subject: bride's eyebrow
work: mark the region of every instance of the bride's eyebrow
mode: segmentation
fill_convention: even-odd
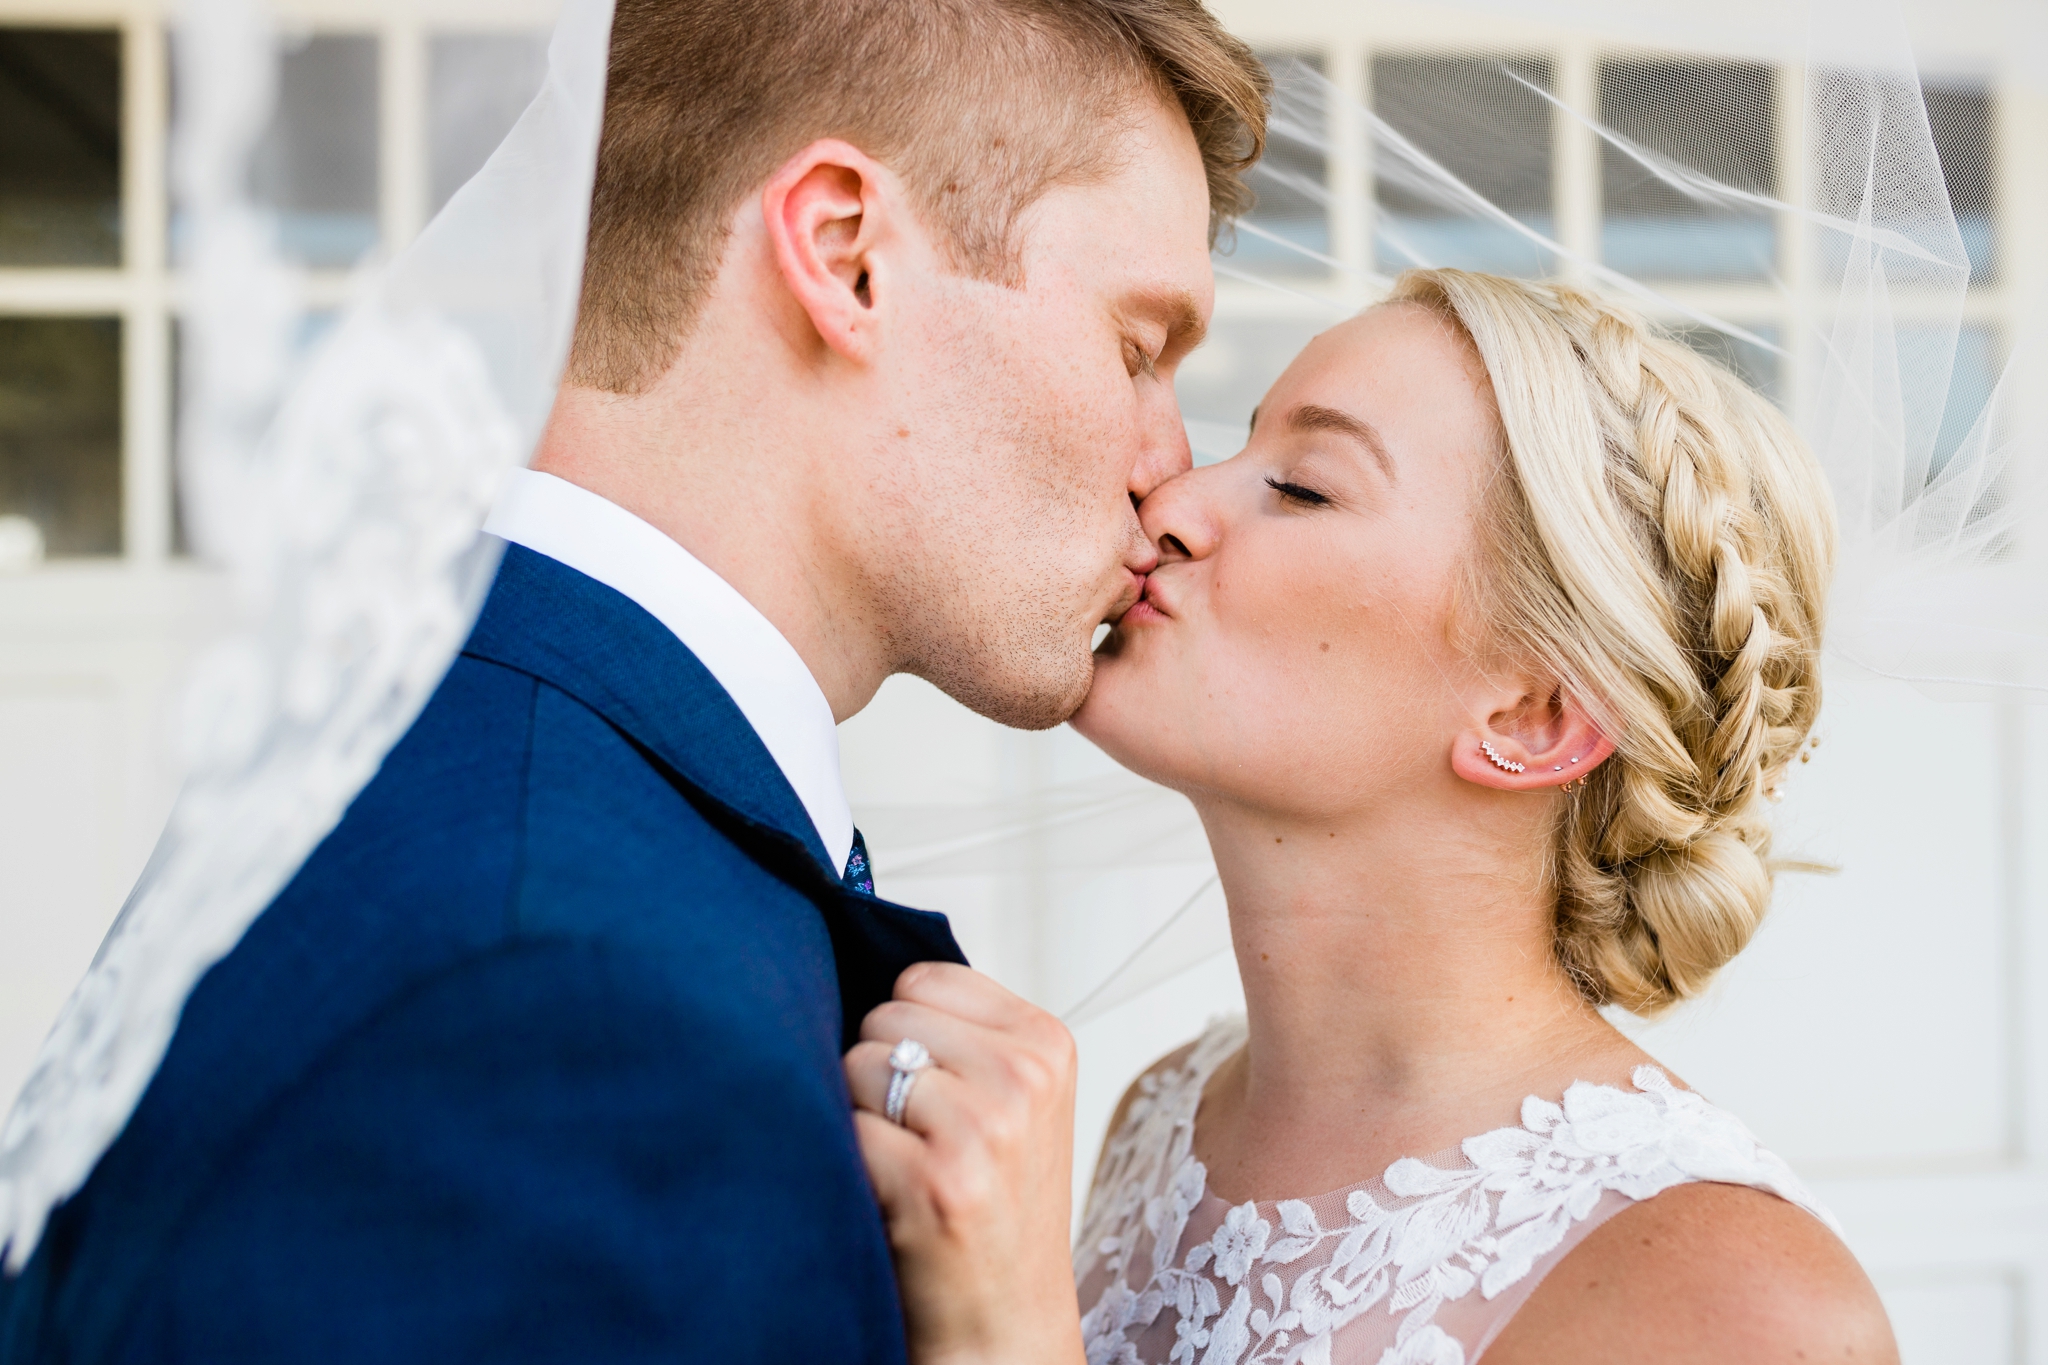
[[[1288,429],[1295,432],[1329,432],[1354,440],[1374,459],[1389,482],[1398,482],[1394,462],[1381,435],[1373,425],[1363,419],[1337,409],[1311,404],[1302,404],[1289,413],[1286,423]]]

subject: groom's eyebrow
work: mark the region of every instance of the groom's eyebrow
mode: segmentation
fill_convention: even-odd
[[[1359,443],[1375,460],[1390,483],[1397,482],[1394,463],[1380,434],[1369,422],[1340,410],[1313,404],[1303,404],[1292,410],[1287,418],[1287,428],[1297,432],[1328,432],[1347,437]]]
[[[1201,310],[1193,294],[1181,289],[1143,289],[1127,305],[1127,312],[1147,315],[1164,322],[1167,328],[1167,347],[1189,350],[1200,344],[1208,329]]]

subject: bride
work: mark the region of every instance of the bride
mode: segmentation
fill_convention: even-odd
[[[1660,1067],[1599,1013],[1609,1003],[1645,1015],[1697,993],[1754,934],[1772,895],[1770,801],[1812,728],[1834,525],[1821,472],[1778,412],[1737,380],[1617,307],[1568,289],[1443,269],[1404,275],[1389,301],[1315,339],[1268,393],[1241,455],[1166,483],[1140,509],[1162,563],[1105,644],[1077,728],[1124,764],[1194,800],[1225,888],[1248,1008],[1158,1063],[1131,1087],[1111,1125],[1068,1271],[1072,1042],[1056,1022],[963,968],[914,967],[846,1060],[867,1156],[892,1227],[915,1358],[1191,1365],[1451,1365],[1456,1362],[1896,1360],[1883,1309],[1824,1208],[1741,1124]]]

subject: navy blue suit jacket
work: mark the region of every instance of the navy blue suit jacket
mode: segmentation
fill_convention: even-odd
[[[731,699],[676,638],[629,599],[551,560],[512,546],[471,640],[418,721],[291,884],[192,993],[165,1061],[121,1137],[55,1218],[20,1278],[0,1278],[0,1365],[267,1361],[900,1362],[903,1332],[884,1232],[858,1153],[839,1058],[859,1020],[913,960],[962,960],[944,920],[843,889],[803,807]]]

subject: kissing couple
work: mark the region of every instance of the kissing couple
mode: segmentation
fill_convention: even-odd
[[[186,1002],[170,1051],[127,1127],[0,1291],[0,1362],[577,1361],[1279,1365],[1896,1359],[1882,1308],[1827,1216],[1784,1163],[1609,1024],[1604,1006],[1649,1013],[1695,993],[1752,937],[1773,890],[1767,799],[1812,729],[1834,522],[1816,463],[1767,401],[1621,307],[1572,288],[1448,270],[1409,272],[1383,302],[1315,339],[1268,392],[1235,459],[1193,470],[1172,382],[1212,312],[1211,239],[1249,200],[1239,177],[1261,150],[1268,84],[1257,59],[1194,0],[619,0],[574,353],[538,455],[503,488],[487,530],[507,543],[494,587],[459,661],[336,830]],[[1109,1128],[1076,1247],[1070,1243],[1074,1045],[1058,1021],[968,968],[943,918],[878,898],[839,778],[835,727],[903,672],[1010,726],[1074,725],[1117,760],[1194,800],[1225,890],[1248,1004],[1136,1080]]]

